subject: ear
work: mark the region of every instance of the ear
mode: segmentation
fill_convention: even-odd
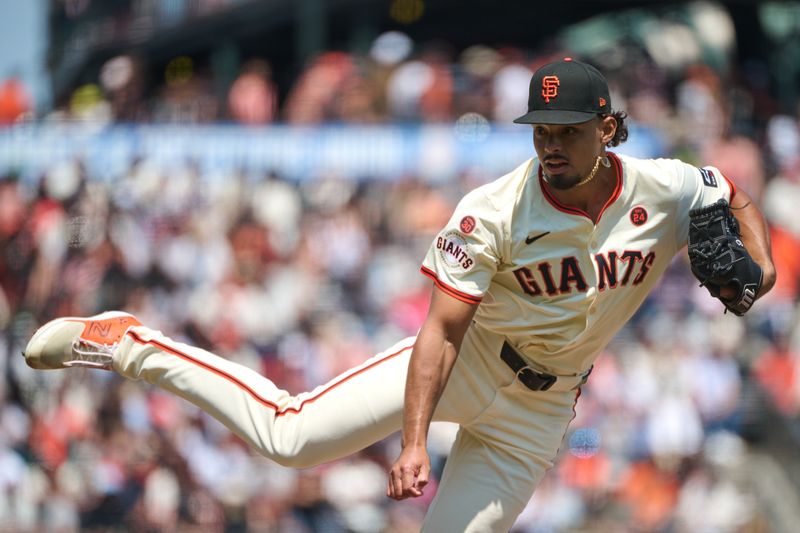
[[[613,139],[617,129],[617,121],[612,115],[608,115],[601,118],[598,127],[598,131],[600,135],[600,139],[604,147]]]

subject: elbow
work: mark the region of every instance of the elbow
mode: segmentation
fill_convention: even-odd
[[[761,297],[770,291],[776,283],[777,277],[776,269],[771,261],[767,261],[766,265],[762,265],[762,281],[758,296]]]

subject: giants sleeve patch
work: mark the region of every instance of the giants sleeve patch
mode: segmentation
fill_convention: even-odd
[[[456,232],[451,231],[437,237],[436,242],[436,246],[444,263],[450,267],[467,270],[474,264],[474,260],[469,252],[467,244],[463,236]]]
[[[703,181],[706,186],[713,187],[718,187],[716,178],[712,171],[705,168],[699,169],[702,176]]]

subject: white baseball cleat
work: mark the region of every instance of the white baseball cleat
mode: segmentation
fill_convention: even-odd
[[[129,328],[141,324],[133,315],[119,311],[109,311],[90,317],[66,317],[53,320],[39,328],[30,340],[23,353],[27,364],[35,369],[56,369],[74,367],[83,367],[111,369],[112,355],[114,349]]]

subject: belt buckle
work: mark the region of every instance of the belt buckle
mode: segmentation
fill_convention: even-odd
[[[517,378],[528,388],[535,391],[547,391],[554,385],[557,380],[557,377],[549,374],[540,373],[528,366],[525,366],[516,373]]]

